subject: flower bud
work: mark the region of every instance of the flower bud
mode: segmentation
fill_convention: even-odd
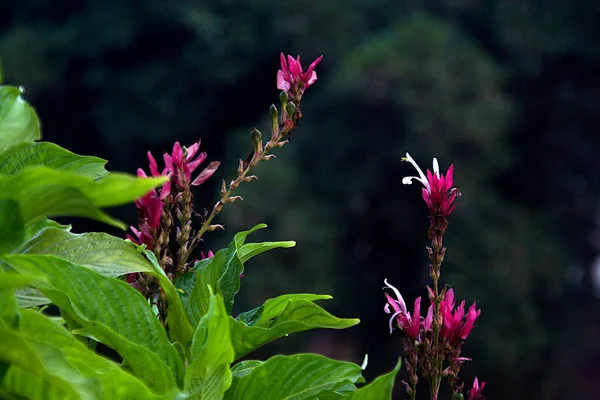
[[[282,108],[285,108],[286,104],[287,106],[288,98],[288,94],[286,91],[282,91],[280,94],[279,98],[282,105]]]
[[[286,111],[289,118],[292,119],[293,116],[296,111],[296,104],[295,106],[294,102],[289,102],[286,107]]]
[[[270,112],[272,127],[271,126],[272,134],[272,140],[276,140],[278,138],[280,130],[279,129],[279,119],[278,121],[279,116],[278,111],[275,105],[273,103],[270,108]]]
[[[464,396],[460,393],[455,393],[453,396],[453,400],[464,400]]]

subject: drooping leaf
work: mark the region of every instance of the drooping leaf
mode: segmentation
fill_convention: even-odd
[[[61,216],[74,216],[92,218],[125,229],[126,225],[112,218],[100,210],[100,208],[119,205],[131,202],[161,183],[168,178],[138,178],[125,174],[113,173],[104,178],[97,180],[70,172],[54,170],[47,167],[40,166],[26,168],[11,176],[0,176],[0,198],[15,200],[19,205],[23,219],[26,225],[44,217]]]
[[[164,271],[160,266],[154,254],[150,250],[145,250],[144,253],[149,261],[152,269],[149,273],[158,279],[165,294],[169,315],[169,333],[172,340],[176,341],[185,348],[190,342],[194,334],[194,330],[191,325],[176,288],[166,275]]]
[[[291,333],[304,331],[319,328],[346,329],[359,323],[359,319],[344,319],[335,317],[313,302],[333,298],[327,295],[303,294],[290,294],[267,300],[263,305],[255,309],[239,315],[236,319],[230,318],[230,326],[232,341],[234,346],[236,359],[272,341]]]
[[[129,242],[120,238],[104,233],[90,233],[76,234],[60,229],[49,227],[38,234],[15,251],[14,253],[34,255],[53,255],[79,265],[87,267],[104,276],[114,277],[134,272],[153,272],[152,266],[144,256]]]
[[[194,269],[180,279],[176,284],[177,288],[183,291],[181,297],[193,325],[197,324],[200,319],[208,310],[210,296],[207,287],[213,287],[216,294],[220,294],[223,298],[227,312],[231,313],[235,296],[240,288],[240,276],[243,272],[244,268],[243,262],[248,260],[252,256],[273,248],[293,246],[293,242],[281,242],[267,243],[263,246],[256,244],[242,251],[247,236],[259,229],[266,228],[266,224],[260,224],[251,229],[237,233],[227,248],[218,251],[213,257],[202,260],[197,263]],[[244,261],[239,255],[243,253]]]
[[[156,398],[142,382],[122,369],[115,363],[90,351],[78,341],[65,329],[53,321],[37,312],[29,310],[22,310],[19,326],[19,332],[29,345],[33,344],[38,348],[45,350],[49,348],[58,350],[71,367],[87,382],[87,389],[91,391],[91,398],[101,399],[118,399],[122,398],[141,399],[152,399]],[[4,386],[5,390],[10,389],[13,393],[22,395],[27,393],[29,398],[39,399],[52,398],[45,393],[45,388],[38,376],[33,376],[27,369],[19,368],[13,368],[10,373],[12,387]],[[163,398],[173,398],[177,392],[173,392]]]
[[[62,312],[82,327],[81,334],[103,343],[117,351],[138,378],[154,391],[161,394],[172,392],[183,379],[183,364],[177,351],[169,341],[165,331],[141,294],[124,282],[117,279],[103,276],[89,269],[52,256],[36,255],[20,255],[14,254],[4,256],[4,261],[19,272],[46,276],[48,282],[43,285],[36,285],[41,292],[60,308]]]
[[[401,359],[399,359],[394,369],[388,373],[380,376],[370,383],[362,387],[351,393],[349,397],[350,400],[376,400],[391,399],[396,376],[400,370],[401,364]]]
[[[39,140],[41,136],[39,120],[33,108],[21,98],[22,90],[23,89],[11,86],[0,86],[0,155],[12,147],[20,144]]]
[[[251,258],[266,251],[271,250],[277,248],[290,248],[296,245],[296,241],[278,241],[274,242],[248,243],[243,244],[239,249],[239,254],[240,260],[244,263]]]
[[[16,375],[20,375],[24,370],[33,377],[33,382],[37,382],[43,388],[46,395],[63,399],[80,399],[84,396],[90,397],[91,393],[87,392],[84,383],[75,371],[64,358],[59,350],[51,348],[33,347],[19,334],[7,328],[4,322],[0,321],[0,361],[11,366],[7,370],[0,384],[0,389],[8,393],[16,393],[26,398],[33,398],[22,392],[26,390],[23,386],[18,376],[15,377],[11,370],[16,369]]]
[[[314,354],[299,354],[291,356],[275,356],[260,364],[251,364],[250,372],[234,376],[232,385],[226,393],[225,399],[243,399],[247,400],[270,399],[292,399],[296,400],[311,399],[317,399],[322,395],[335,392],[350,385],[364,381],[361,375],[361,368],[357,364],[333,360]]]
[[[14,175],[26,167],[35,166],[45,166],[54,169],[73,173],[94,179],[98,179],[105,176],[109,173],[104,167],[107,161],[97,157],[77,155],[51,142],[34,142],[32,143],[25,143],[11,149],[11,151],[0,154],[0,175]]]
[[[228,316],[222,298],[211,293],[208,313],[203,316],[199,323],[193,338],[191,349],[192,360],[186,371],[184,390],[195,399],[208,399],[221,400],[232,382],[232,374],[229,367],[235,356],[229,334]]]
[[[134,272],[143,272],[154,273],[154,269],[145,257],[141,255],[134,245],[120,238],[103,233],[93,233],[75,234],[68,231],[65,226],[61,226],[53,221],[45,220],[49,223],[35,223],[40,226],[31,239],[15,250],[14,253],[25,254],[53,255],[78,265],[87,267],[105,276],[119,276]],[[51,302],[36,289],[32,288],[22,288],[17,290],[16,295],[18,303],[21,307],[34,307]]]
[[[13,200],[0,198],[0,254],[10,252],[24,241],[25,237],[25,226],[18,203]]]

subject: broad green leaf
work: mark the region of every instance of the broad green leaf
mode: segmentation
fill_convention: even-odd
[[[210,297],[207,287],[214,288],[216,294],[220,294],[223,298],[227,312],[231,313],[235,296],[240,288],[240,277],[244,269],[243,261],[247,260],[254,255],[275,247],[290,247],[293,242],[280,242],[268,243],[261,247],[257,246],[250,247],[243,251],[244,260],[240,256],[247,236],[259,229],[266,228],[266,224],[260,224],[251,229],[238,233],[226,249],[219,250],[213,257],[199,261],[194,269],[180,279],[176,285],[183,292],[181,297],[193,325],[197,324],[200,319],[208,310]]]
[[[60,229],[48,227],[17,249],[14,253],[34,255],[53,255],[78,265],[84,266],[104,276],[115,277],[134,272],[154,272],[154,268],[149,262],[136,248],[132,243],[117,237],[104,233],[90,233],[76,234]]]
[[[223,398],[225,392],[232,383],[232,374],[228,366],[233,362],[234,354],[232,344],[229,336],[228,315],[221,297],[213,295],[211,290],[209,312],[203,316],[199,323],[193,338],[191,349],[192,360],[186,371],[184,390],[195,399],[204,399],[219,400]]]
[[[43,282],[43,278],[35,276],[18,274],[19,273],[4,272],[4,270],[0,268],[0,321],[4,321],[8,327],[12,328],[18,324],[18,319],[17,304],[15,300],[13,292],[16,289],[29,284]]]
[[[261,365],[264,361],[254,360],[247,360],[239,362],[232,367],[232,375],[234,379],[238,379],[242,378],[247,375],[257,366]]]
[[[175,390],[177,386],[183,379],[183,363],[176,350],[169,341],[165,331],[141,294],[124,282],[114,278],[103,276],[89,269],[52,256],[36,255],[4,255],[4,261],[21,273],[42,274],[47,277],[49,283],[37,286],[40,291],[60,308],[62,312],[82,327],[80,334],[101,342],[117,351],[134,373],[140,379],[155,392],[162,394]]]
[[[164,271],[160,266],[154,254],[148,250],[143,250],[153,270],[148,272],[158,279],[165,294],[169,315],[169,333],[171,338],[180,344],[185,348],[190,342],[194,334],[194,331],[187,316],[177,290],[173,284],[168,278]]]
[[[367,385],[360,388],[353,392],[349,397],[350,400],[374,400],[391,399],[396,377],[401,367],[401,359],[399,359],[394,369],[388,373],[380,376]]]
[[[14,175],[26,167],[33,166],[46,166],[53,169],[69,172],[94,179],[98,179],[108,175],[108,171],[104,167],[107,161],[97,157],[77,155],[51,142],[34,142],[32,143],[25,143],[11,149],[11,151],[0,155],[0,175]]]
[[[59,229],[68,232],[72,229],[72,225],[62,225],[55,221],[46,218],[35,222],[27,226],[25,232],[25,241],[29,241],[34,237],[40,234],[45,230],[50,228]]]
[[[90,387],[93,391],[93,398],[100,399],[120,399],[124,398],[137,399],[145,399],[156,398],[142,382],[122,369],[115,363],[90,351],[64,328],[38,312],[27,310],[22,310],[19,328],[20,335],[29,343],[34,343],[38,346],[48,348],[54,348],[58,350],[69,364],[73,367],[82,378],[87,378],[91,383]],[[51,398],[45,395],[44,386],[39,383],[31,380],[31,375],[13,369],[13,377],[12,382],[15,388],[25,389],[34,396],[27,397],[36,399]]]
[[[25,237],[25,227],[22,215],[20,210],[19,205],[16,201],[9,199],[4,199],[0,198],[0,254],[10,252],[24,241]]]
[[[23,219],[26,225],[47,216],[75,216],[92,218],[125,229],[126,225],[112,218],[98,208],[120,205],[130,202],[142,196],[168,178],[139,178],[125,174],[113,173],[104,178],[97,180],[70,172],[54,170],[47,167],[39,166],[26,168],[11,176],[0,176],[0,198],[15,200],[19,205]]]
[[[43,385],[44,390],[48,395],[58,399],[79,399],[83,397],[91,397],[91,393],[87,393],[86,386],[77,373],[69,364],[59,350],[40,346],[30,345],[21,335],[8,329],[4,323],[0,320],[0,362],[11,365],[6,372],[0,384],[0,388],[4,391],[10,393],[16,392],[26,398],[35,398],[24,393],[19,393],[27,390],[18,377],[25,371],[32,376],[40,379],[32,379]]]
[[[357,364],[333,360],[314,354],[300,354],[291,356],[276,356],[258,365],[252,365],[250,372],[240,377],[234,377],[232,385],[226,393],[225,399],[242,399],[246,400],[271,399],[292,400],[317,399],[322,395],[334,392],[349,385],[365,381],[361,375],[361,368]]]
[[[35,232],[30,240],[13,252],[19,254],[26,254],[53,255],[78,265],[87,267],[105,276],[118,276],[134,272],[146,272],[154,274],[155,270],[145,257],[141,255],[134,245],[120,238],[103,233],[94,233],[74,234],[65,229],[71,227],[60,226],[52,220],[45,224],[35,223],[41,227]],[[34,307],[51,302],[36,289],[30,288],[17,289],[16,296],[18,303],[21,307]]]
[[[235,351],[236,360],[261,346],[291,333],[304,331],[319,328],[346,329],[359,323],[359,319],[344,319],[335,317],[314,303],[314,301],[331,299],[333,297],[326,295],[304,294],[290,294],[267,300],[263,305],[255,309],[239,315],[236,319],[230,318],[230,326],[231,336]]]
[[[32,142],[41,138],[40,125],[38,118],[33,108],[21,98],[22,90],[23,89],[11,86],[0,86],[0,155],[12,147],[23,143]]]

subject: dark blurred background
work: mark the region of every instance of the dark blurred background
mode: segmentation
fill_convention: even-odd
[[[254,125],[268,133],[268,108],[278,97],[275,81],[280,52],[302,55],[305,64],[323,53],[316,84],[308,90],[303,103],[304,118],[291,143],[277,152],[278,158],[258,168],[260,179],[239,189],[245,201],[226,207],[218,220],[228,229],[208,236],[203,248],[216,250],[227,243],[235,232],[265,221],[270,228],[254,235],[255,240],[297,240],[296,249],[274,251],[249,262],[236,307],[239,311],[255,307],[269,297],[289,292],[331,293],[335,298],[323,306],[340,316],[361,318],[361,325],[347,330],[302,333],[266,347],[253,356],[310,351],[359,363],[369,353],[368,379],[392,368],[401,349],[400,334],[389,335],[382,291],[384,277],[397,286],[410,304],[416,296],[427,296],[427,213],[418,185],[403,186],[400,178],[415,172],[399,160],[408,150],[422,166],[431,168],[431,157],[438,156],[444,169],[454,162],[456,183],[463,194],[446,236],[447,254],[441,278],[469,303],[475,300],[483,311],[463,353],[473,358],[462,375],[469,387],[475,375],[487,382],[485,392],[490,399],[527,399],[600,398],[600,320],[598,300],[600,293],[600,156],[600,3],[596,0],[451,0],[205,1],[3,0],[0,13],[0,54],[7,83],[23,85],[42,119],[44,137],[76,152],[108,158],[108,169],[132,172],[147,165],[144,153],[168,151],[176,139],[189,146],[200,138],[210,160],[222,160],[219,172],[196,193],[197,209],[210,209],[217,199],[220,179],[233,179],[238,162],[251,151],[249,132]],[[137,214],[133,206],[114,211],[119,218],[135,224]],[[74,230],[108,228],[80,221]],[[405,398],[398,379],[396,397]]]

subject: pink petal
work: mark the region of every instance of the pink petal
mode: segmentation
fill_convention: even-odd
[[[137,170],[137,176],[141,178],[146,178],[147,176],[145,172],[144,173],[143,169],[139,168]]]
[[[428,309],[428,312],[426,317],[423,322],[423,326],[424,330],[429,331],[431,330],[432,326],[433,316],[434,312],[434,308],[431,304]]]
[[[199,149],[201,140],[195,143],[187,149],[187,151],[186,160],[189,161],[191,160]]]
[[[391,306],[394,310],[395,314],[396,313],[402,312],[402,311],[397,301],[392,298],[388,293],[384,293],[385,296],[388,302],[386,305],[391,305]]]
[[[289,54],[287,58],[288,60],[288,65],[289,71],[291,75],[294,79],[298,79],[302,74],[302,72],[301,65],[299,61],[299,56],[297,61],[290,55]]]
[[[313,83],[317,81],[317,75],[315,71],[314,70],[311,74],[309,79],[305,79],[306,83],[306,88],[310,87]]]
[[[221,162],[215,161],[209,164],[194,180],[191,184],[191,185],[196,186],[200,185],[203,183],[212,176],[219,166]]]
[[[163,154],[163,158],[165,165],[165,170],[163,173],[163,174],[166,172],[174,172],[173,167],[173,160],[171,156],[167,153],[165,153]]]
[[[201,152],[197,159],[189,163],[188,165],[190,172],[192,172],[205,160],[207,156],[206,152]]]
[[[411,319],[411,323],[407,333],[409,337],[413,339],[417,337],[420,327],[421,323],[420,318],[420,309],[421,297],[417,297],[415,300],[413,312]]]
[[[453,176],[454,166],[452,163],[448,169],[446,175],[446,186],[449,190],[452,187],[453,183]]]
[[[153,177],[154,176],[159,176],[160,174],[158,171],[157,162],[149,150],[147,153],[147,155],[149,162],[150,171]]]
[[[178,167],[178,168],[182,168],[183,160],[183,151],[179,142],[175,142],[174,146],[173,147],[172,158],[174,165]]]
[[[285,74],[283,71],[279,70],[277,74],[277,88],[281,90],[286,92],[290,90],[290,84],[285,78]]]
[[[288,72],[288,69],[286,59],[284,53],[282,53],[284,52],[280,53],[280,60],[281,70],[284,72]]]

